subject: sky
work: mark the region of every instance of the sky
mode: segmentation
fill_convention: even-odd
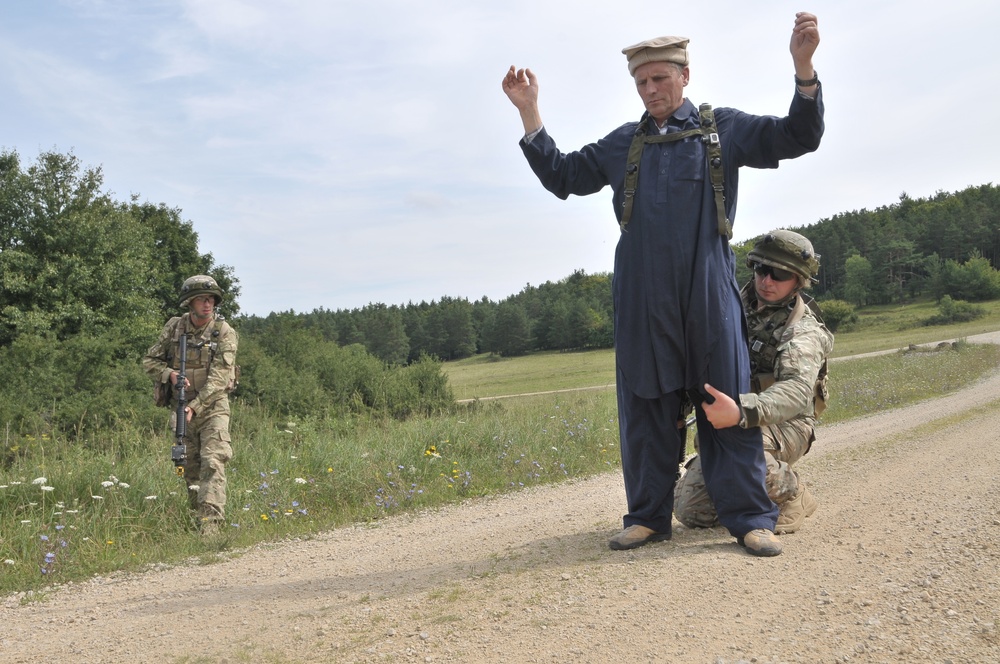
[[[518,115],[500,88],[508,66],[529,67],[538,76],[542,120],[563,151],[573,151],[640,117],[643,109],[620,49],[658,35],[687,35],[692,67],[688,99],[760,114],[785,115],[795,89],[788,44],[796,10],[817,14],[822,39],[813,61],[824,87],[827,132],[818,151],[770,170],[742,170],[734,239],[746,240],[778,227],[809,225],[843,212],[892,205],[904,192],[913,199],[989,183],[1000,184],[1000,89],[996,72],[1000,2],[837,0],[691,3],[517,0],[484,3],[445,0],[35,0],[0,4],[0,150],[17,151],[25,168],[46,151],[74,154],[85,167],[101,167],[106,190],[118,200],[137,199],[178,209],[199,235],[199,249],[232,268],[241,285],[241,313],[265,316],[272,312],[353,309],[376,303],[404,305],[448,297],[501,301],[526,287],[567,278],[573,271],[610,272],[619,231],[612,212],[610,190],[562,201],[542,189],[517,146],[523,132]]]

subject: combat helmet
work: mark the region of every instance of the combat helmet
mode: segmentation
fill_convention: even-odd
[[[817,281],[816,277],[820,266],[820,255],[816,254],[810,241],[800,234],[787,230],[775,230],[766,234],[757,240],[747,257],[748,264],[760,263],[781,269],[788,270],[802,277],[806,284]]]
[[[217,282],[213,277],[206,275],[196,275],[185,280],[180,290],[180,294],[178,306],[182,308],[186,308],[189,301],[196,297],[203,295],[211,294],[215,301],[216,306],[222,302],[224,294]]]

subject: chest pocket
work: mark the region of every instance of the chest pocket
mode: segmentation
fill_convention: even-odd
[[[662,146],[660,167],[658,172],[657,195],[657,203],[668,203],[673,196],[691,196],[693,189],[700,188],[700,184],[704,179],[704,169],[705,159],[704,150],[700,140],[690,140]]]

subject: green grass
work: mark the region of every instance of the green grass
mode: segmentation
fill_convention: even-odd
[[[520,357],[509,358],[487,355],[479,355],[445,364],[444,369],[457,399],[469,399],[531,393],[574,388],[604,386],[613,387],[615,383],[615,368],[614,351],[609,348],[586,352],[542,352]]]
[[[849,331],[840,331],[836,335],[833,357],[841,357],[877,351],[902,348],[912,344],[924,344],[947,339],[955,339],[1000,330],[1000,301],[978,303],[986,312],[985,316],[975,321],[950,325],[929,326],[922,323],[939,312],[937,305],[931,301],[921,301],[913,304],[869,306],[858,311],[859,320]]]
[[[168,432],[104,431],[87,440],[20,440],[18,455],[0,473],[0,593],[31,590],[43,597],[48,587],[118,570],[139,570],[153,564],[197,560],[206,565],[254,544],[307,536],[346,524],[372,522],[391,514],[428,509],[471,498],[619,470],[618,428],[614,389],[563,392],[458,405],[447,414],[402,422],[361,419],[306,419],[295,423],[275,420],[258,408],[234,404],[233,427],[235,458],[228,467],[229,497],[225,535],[215,540],[202,540],[189,521],[183,483],[171,473]],[[1000,359],[999,346],[959,344],[957,350],[838,361],[831,366],[832,401],[823,421],[825,425],[951,392],[994,371]],[[495,362],[474,359],[446,366],[459,398],[599,386],[613,382],[613,356],[609,350],[589,353],[551,353]],[[913,339],[908,334],[884,341],[885,348],[901,347]]]

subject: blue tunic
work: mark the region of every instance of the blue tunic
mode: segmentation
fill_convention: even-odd
[[[613,284],[618,401],[623,471],[629,511],[623,519],[625,527],[638,523],[661,533],[670,533],[674,484],[684,440],[676,427],[683,391],[702,393],[706,382],[734,398],[749,391],[749,363],[744,320],[732,249],[720,232],[703,140],[697,136],[675,142],[647,144],[643,152],[631,219],[616,248]],[[737,538],[758,527],[773,530],[778,511],[764,488],[765,467],[760,429],[715,429],[698,408],[698,429],[705,481],[721,522]],[[725,107],[715,111],[724,164],[725,197],[728,219],[735,220],[739,167],[776,168],[780,160],[797,157],[817,149],[824,129],[821,91],[814,100],[795,94],[787,117],[755,116]],[[628,123],[577,152],[562,154],[544,129],[529,142],[520,143],[532,169],[545,187],[560,198],[595,193],[610,184],[616,218],[621,222],[626,161],[637,123]],[[687,99],[668,121],[668,133],[699,127],[699,112]],[[658,131],[650,119],[649,134]]]

